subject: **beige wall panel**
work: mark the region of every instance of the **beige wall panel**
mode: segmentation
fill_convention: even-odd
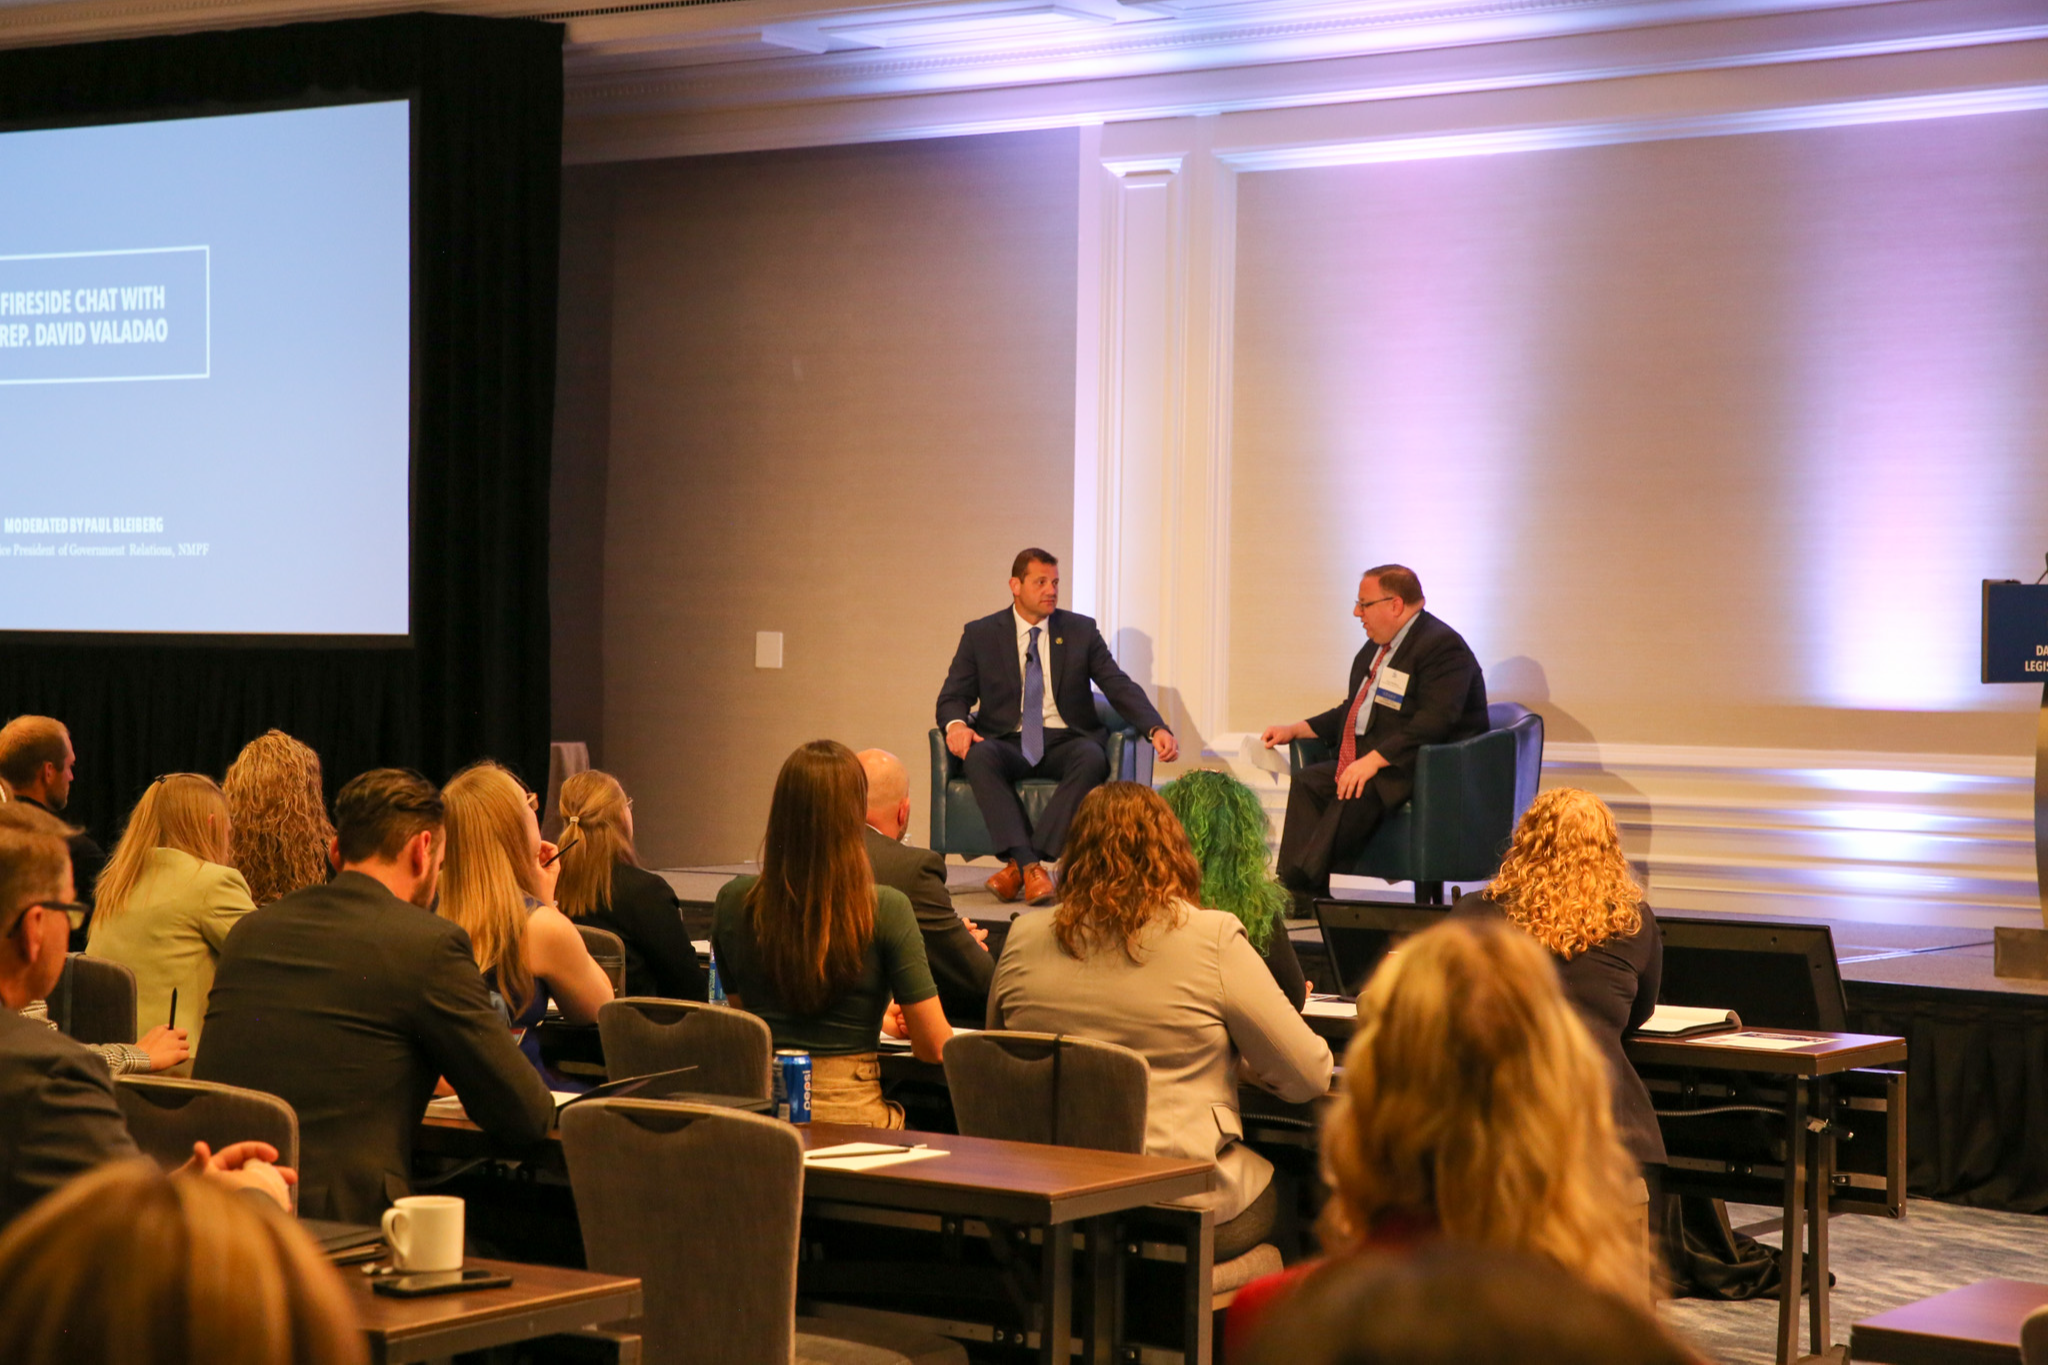
[[[1977,684],[1978,580],[2037,572],[2048,537],[2048,113],[2022,113],[1242,176],[1239,191],[1230,724],[1250,730],[1333,704],[1361,635],[1347,614],[1360,568],[1397,560],[1418,569],[1434,610],[1468,635],[1500,698],[1541,704],[1554,740],[2023,754],[2038,697]]]
[[[1062,131],[672,161],[632,167],[618,181],[605,576],[605,760],[636,794],[642,856],[653,865],[699,864],[754,856],[777,767],[793,747],[816,736],[890,748],[912,773],[915,839],[925,832],[926,730],[962,622],[1005,605],[1009,557],[1027,543],[1067,554],[1072,521],[1078,135]],[[754,668],[755,631],[785,632],[785,668]]]

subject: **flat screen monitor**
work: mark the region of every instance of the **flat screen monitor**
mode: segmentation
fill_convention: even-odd
[[[1356,997],[1386,954],[1404,938],[1440,923],[1448,911],[1446,907],[1329,900],[1317,900],[1314,906],[1327,952],[1343,995]]]
[[[1660,1003],[1734,1009],[1748,1026],[1837,1032],[1846,1029],[1846,1003],[1830,927],[1821,923],[1705,919],[1658,916],[1664,942]]]
[[[0,631],[14,637],[345,638],[402,643],[411,633],[412,343],[411,108],[402,100],[0,132],[0,452]]]

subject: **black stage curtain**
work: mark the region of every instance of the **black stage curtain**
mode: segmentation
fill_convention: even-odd
[[[539,22],[420,14],[0,53],[0,128],[229,113],[293,105],[410,96],[414,99],[414,361],[413,646],[403,649],[0,643],[0,717],[36,711],[68,723],[80,761],[69,815],[109,839],[142,788],[158,773],[182,769],[220,774],[246,740],[274,725],[301,737],[322,753],[330,792],[353,773],[386,763],[417,767],[439,780],[475,757],[495,756],[537,781],[545,778],[549,721],[548,490],[553,399],[562,98],[561,27]]]
[[[2020,993],[1943,991],[1873,982],[1847,982],[1850,1030],[1904,1037],[1908,1044],[1907,1117],[1908,1185],[1912,1194],[1964,1205],[2030,1213],[2048,1212],[2048,1022],[2048,998]]]

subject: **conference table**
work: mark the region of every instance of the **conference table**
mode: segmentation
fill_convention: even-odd
[[[1855,1361],[1896,1365],[2021,1365],[2023,1325],[2031,1314],[2048,1308],[2048,1284],[1991,1278],[1863,1319],[1852,1326],[1850,1352]]]
[[[942,1255],[990,1233],[1023,1273],[1010,1275],[1032,1301],[1031,1321],[990,1323],[897,1312],[889,1315],[923,1329],[1029,1349],[1041,1362],[1067,1362],[1073,1347],[1075,1241],[1084,1245],[1082,1360],[1101,1365],[1128,1359],[1123,1294],[1123,1218],[1143,1210],[1143,1224],[1179,1246],[1182,1358],[1191,1365],[1210,1360],[1213,1216],[1208,1210],[1156,1207],[1209,1190],[1215,1175],[1211,1162],[815,1122],[797,1129],[807,1150],[856,1142],[921,1148],[934,1154],[868,1169],[807,1158],[804,1184],[805,1224],[885,1225],[935,1234]],[[424,1117],[414,1136],[421,1153],[470,1159],[494,1155],[564,1171],[558,1134],[533,1147],[500,1150],[470,1119],[445,1107]],[[832,1312],[834,1299],[853,1299],[885,1284],[861,1264],[832,1265],[806,1259],[799,1288],[811,1311]],[[949,1273],[965,1274],[954,1255]]]
[[[390,1297],[373,1292],[370,1278],[353,1265],[339,1269],[367,1345],[370,1365],[407,1365],[588,1328],[641,1315],[642,1291],[640,1279],[556,1267],[470,1258],[465,1265],[506,1274],[513,1280],[509,1286],[412,1299]]]

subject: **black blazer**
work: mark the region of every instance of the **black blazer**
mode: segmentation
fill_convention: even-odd
[[[524,1144],[542,1140],[552,1123],[555,1107],[545,1083],[519,1050],[473,959],[469,937],[458,925],[400,900],[370,876],[345,871],[327,885],[304,888],[240,919],[223,946],[207,1012],[205,1046],[195,1063],[194,1077],[266,1091],[287,1100],[297,1112],[301,1136],[300,1212],[309,1217],[375,1224],[392,1200],[409,1193],[413,1134],[439,1077],[450,1080],[470,1117],[501,1143]]]
[[[679,902],[670,884],[658,874],[621,861],[614,864],[610,908],[586,915],[577,922],[617,933],[625,946],[626,994],[701,1001],[708,999],[708,977],[682,919]]]
[[[1384,665],[1409,674],[1408,689],[1398,712],[1369,700],[1364,708],[1371,718],[1357,748],[1360,756],[1377,750],[1389,764],[1375,779],[1389,808],[1412,793],[1415,753],[1423,745],[1449,742],[1484,734],[1488,728],[1486,692],[1482,669],[1460,634],[1426,610],[1416,617],[1406,638]],[[1307,719],[1317,738],[1334,751],[1340,747],[1345,719],[1379,647],[1368,639],[1352,662],[1346,695],[1334,708]]]
[[[1655,1008],[1661,984],[1662,933],[1648,904],[1641,906],[1641,928],[1628,938],[1610,939],[1569,959],[1556,959],[1562,985],[1608,1062],[1614,1115],[1619,1136],[1633,1157],[1643,1165],[1665,1163],[1667,1153],[1646,1085],[1627,1058],[1622,1040],[1646,1021]],[[1463,896],[1452,909],[1455,916],[1505,918],[1504,911],[1481,891]]]
[[[901,890],[909,900],[919,924],[930,969],[948,1020],[973,1028],[981,1028],[986,1018],[988,993],[994,970],[994,958],[975,940],[955,910],[946,885],[944,856],[936,852],[908,846],[864,825],[864,841],[877,884]]]
[[[1100,689],[1115,710],[1144,736],[1165,724],[1145,693],[1116,663],[1092,618],[1057,609],[1045,620],[1040,642],[1047,686],[1067,727],[1101,741],[1105,733],[1096,711],[1090,685]],[[942,730],[955,720],[969,723],[986,738],[1020,731],[1023,681],[1019,662],[1013,608],[967,623],[937,701],[937,724]]]
[[[111,1161],[140,1155],[116,1101],[105,1064],[85,1046],[40,1022],[24,1019],[13,1010],[0,1005],[0,1229],[38,1200],[78,1175]]]

